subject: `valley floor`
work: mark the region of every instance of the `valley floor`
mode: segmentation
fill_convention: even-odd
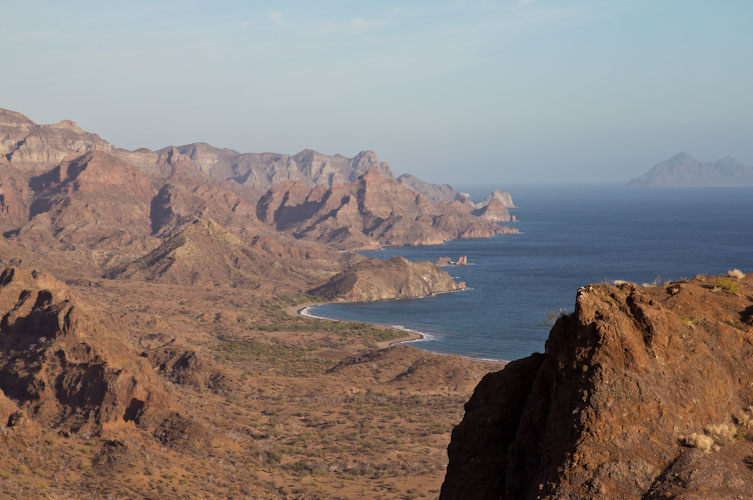
[[[77,293],[94,302],[108,304],[125,330],[120,333],[147,355],[152,352],[192,353],[182,365],[169,360],[157,367],[171,388],[171,396],[182,413],[197,424],[161,441],[128,421],[107,425],[100,436],[74,434],[67,438],[26,418],[0,433],[0,498],[390,498],[403,499],[436,498],[445,473],[450,429],[462,418],[463,405],[484,373],[501,368],[500,364],[432,354],[406,346],[380,349],[383,344],[401,338],[405,332],[360,324],[291,316],[286,311],[302,303],[303,297],[272,297],[265,292],[216,287],[202,288],[116,280],[83,280],[69,283]]]

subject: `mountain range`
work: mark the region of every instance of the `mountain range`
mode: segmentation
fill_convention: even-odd
[[[509,194],[493,196],[478,205],[449,186],[437,186],[406,175],[396,179],[389,166],[368,150],[350,158],[307,150],[294,155],[243,153],[199,143],[151,151],[144,148],[132,151],[116,147],[68,120],[50,125],[37,125],[20,113],[0,109],[0,228],[4,237],[1,247],[3,262],[45,263],[61,273],[73,271],[100,276],[125,276],[179,283],[233,283],[239,286],[261,286],[259,276],[277,276],[282,283],[314,285],[359,258],[337,252],[392,245],[438,244],[453,238],[485,238],[517,230],[500,226],[497,222],[513,220],[504,202],[512,203]]]

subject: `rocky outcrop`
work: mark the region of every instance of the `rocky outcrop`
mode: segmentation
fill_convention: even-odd
[[[752,413],[746,410],[753,402],[753,278],[699,278],[648,289],[631,283],[590,285],[579,289],[573,314],[560,317],[553,327],[544,352],[510,363],[502,371],[486,375],[465,407],[465,417],[452,433],[447,473],[440,498],[446,499],[570,499],[747,498],[753,490],[753,475],[744,467],[744,458],[753,455]]]
[[[63,283],[44,273],[15,267],[7,267],[0,276],[0,395],[14,403],[22,413],[41,425],[55,429],[65,435],[73,433],[98,434],[109,424],[132,422],[144,427],[158,427],[170,412],[171,402],[149,364],[112,330],[115,326],[96,308],[75,297]]]
[[[701,187],[724,186],[748,186],[753,185],[753,167],[746,166],[729,156],[715,162],[701,162],[686,153],[680,153],[665,161],[654,166],[646,173],[630,181],[628,185],[634,187]]]
[[[498,189],[488,195],[486,199],[479,203],[475,204],[475,208],[479,209],[482,208],[495,200],[501,202],[502,206],[506,208],[516,208],[509,192],[507,191],[500,192]]]
[[[453,291],[462,289],[449,274],[428,262],[413,263],[401,257],[395,257],[386,261],[371,259],[361,262],[336,275],[324,284],[309,291],[308,294],[331,300],[354,302],[361,302],[400,298],[414,298],[427,296],[435,293]]]
[[[450,257],[439,257],[433,264],[439,267],[452,265],[453,263]]]
[[[484,219],[496,222],[507,222],[516,220],[514,216],[511,216],[503,201],[494,198],[480,208],[473,211],[472,214]]]
[[[282,231],[288,231],[297,237],[318,241],[343,249],[352,250],[378,248],[382,245],[432,245],[458,238],[485,238],[508,232],[515,232],[514,228],[504,228],[492,221],[472,215],[469,211],[447,203],[436,204],[392,179],[384,177],[378,172],[372,170],[359,177],[356,182],[340,185],[327,189],[322,186],[311,188],[301,182],[286,182],[272,188],[258,201],[257,214],[259,219]]]

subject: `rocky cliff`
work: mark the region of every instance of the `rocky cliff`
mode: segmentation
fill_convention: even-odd
[[[37,271],[8,266],[0,276],[0,395],[12,402],[13,415],[1,415],[5,420],[27,416],[40,425],[52,428],[66,435],[74,433],[99,434],[107,425],[118,425],[129,422],[154,429],[169,418],[172,404],[156,374],[145,360],[113,330],[116,326],[102,311],[77,297],[66,285],[49,275]]]
[[[55,124],[45,125],[37,125],[22,114],[0,108],[0,164],[10,164],[17,168],[38,172],[54,166],[67,159],[95,150],[112,151],[114,147],[102,139],[97,135],[84,131],[74,122],[65,120]]]
[[[442,499],[659,499],[726,499],[751,498],[753,474],[746,466],[753,458],[753,308],[753,278],[728,277],[695,279],[648,288],[629,283],[615,285],[598,284],[579,288],[574,313],[560,317],[552,329],[544,352],[508,364],[502,371],[486,375],[466,405],[463,421],[455,428],[448,451],[450,460],[441,494]]]
[[[421,194],[405,187],[393,179],[384,177],[372,169],[352,183],[336,185],[328,189],[322,186],[312,188],[301,182],[286,182],[272,188],[258,201],[257,217],[281,231],[287,231],[299,238],[314,240],[346,250],[371,249],[386,245],[432,245],[459,238],[485,238],[504,233],[516,232],[515,228],[505,228],[496,223],[499,218],[474,215],[471,202],[433,203]]]
[[[370,301],[399,298],[416,298],[430,295],[434,293],[453,291],[464,288],[464,284],[455,282],[450,275],[433,264],[428,262],[413,263],[401,257],[395,257],[386,261],[370,259],[359,263],[334,276],[324,284],[309,291],[308,294],[331,300],[338,300],[352,302]]]

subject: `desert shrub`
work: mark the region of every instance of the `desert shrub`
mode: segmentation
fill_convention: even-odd
[[[732,441],[737,433],[735,426],[723,423],[722,424],[710,425],[705,429],[706,433],[718,444],[724,444]]]
[[[736,280],[726,277],[720,277],[715,280],[713,286],[715,289],[719,289],[733,295],[738,293],[739,289],[739,286]]]
[[[681,321],[687,325],[692,327],[699,323],[699,319],[688,316],[680,316]]]
[[[693,433],[686,437],[680,439],[680,443],[684,446],[690,447],[697,448],[705,452],[710,452],[714,445],[714,439],[711,437],[704,434]]]
[[[560,307],[555,309],[548,311],[544,313],[545,319],[537,326],[550,326],[554,325],[559,318],[567,315],[568,311],[564,308]]]
[[[729,271],[728,272],[728,276],[731,278],[737,279],[741,279],[745,277],[745,275],[741,270],[737,269],[733,269]]]

